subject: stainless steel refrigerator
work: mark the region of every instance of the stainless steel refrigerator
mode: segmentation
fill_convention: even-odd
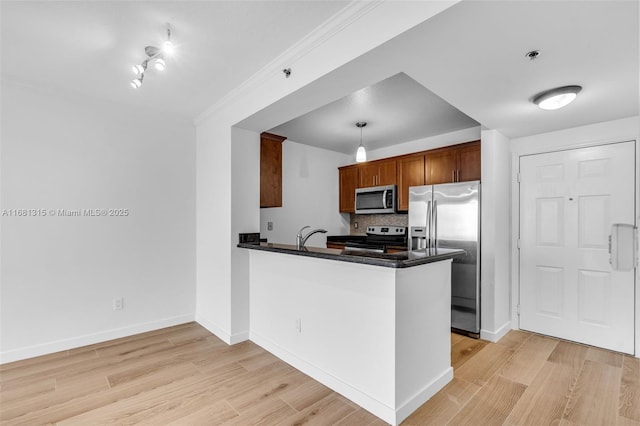
[[[452,329],[477,338],[480,331],[480,181],[409,187],[409,209],[408,218],[409,232],[408,245],[409,250],[436,250],[440,248],[459,248],[465,250],[466,255],[454,258],[452,265],[452,299],[451,322]]]

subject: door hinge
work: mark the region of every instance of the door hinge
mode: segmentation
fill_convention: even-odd
[[[517,311],[517,315],[520,316],[520,304],[518,304],[516,308],[518,309],[516,309]]]
[[[521,176],[519,172],[517,174],[517,182],[520,183],[521,181]]]
[[[520,245],[520,239],[517,239],[517,247],[518,251],[520,248],[521,243]]]

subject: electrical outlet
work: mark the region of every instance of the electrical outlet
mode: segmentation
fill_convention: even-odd
[[[359,226],[357,221],[355,222],[354,223],[354,228],[357,229],[358,229],[358,225]]]
[[[269,230],[267,231],[272,231],[273,229],[273,222],[269,221],[267,225],[268,225],[267,229]]]
[[[113,300],[112,304],[113,310],[122,310],[124,307],[124,298],[122,297],[114,299]]]

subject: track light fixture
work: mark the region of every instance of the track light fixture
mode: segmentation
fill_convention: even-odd
[[[163,45],[162,49],[154,46],[145,46],[145,53],[147,57],[141,64],[135,65],[132,67],[133,71],[138,77],[131,81],[131,86],[136,89],[141,87],[145,72],[150,62],[157,71],[164,71],[166,67],[165,56],[169,56],[174,53],[174,46],[171,40],[171,30],[169,24],[167,24],[167,38]]]

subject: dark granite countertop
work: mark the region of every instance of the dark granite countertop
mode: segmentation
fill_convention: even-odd
[[[273,252],[285,254],[319,258],[393,268],[405,268],[439,261],[466,254],[464,250],[456,249],[434,249],[428,250],[424,249],[416,251],[392,253],[377,253],[353,251],[346,252],[339,249],[335,249],[315,247],[306,247],[302,250],[298,250],[295,245],[279,244],[274,243],[248,244],[241,243],[236,246],[242,248]]]

